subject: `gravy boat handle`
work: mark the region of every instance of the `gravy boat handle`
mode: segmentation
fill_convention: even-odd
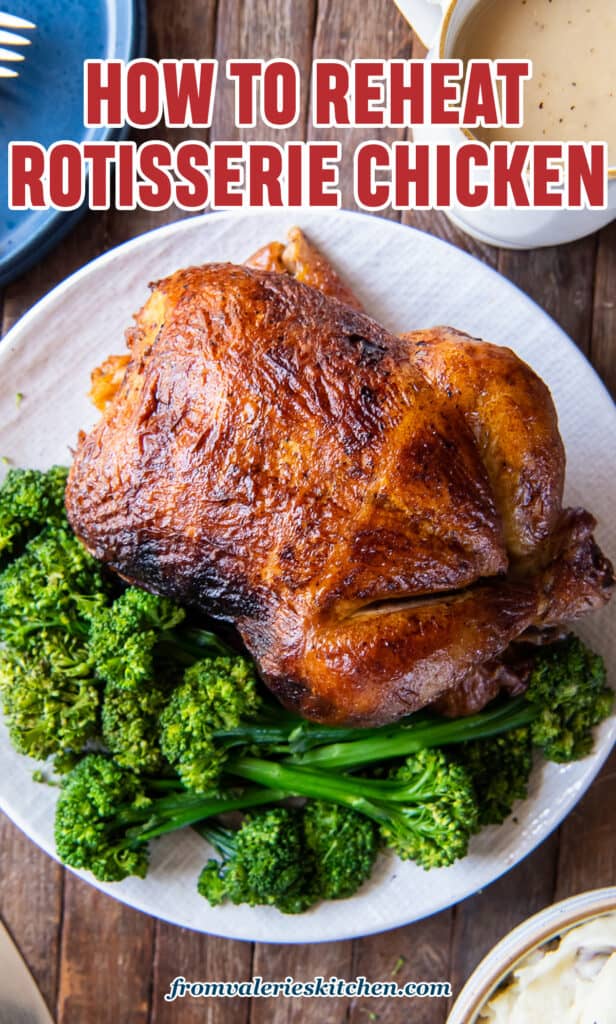
[[[448,5],[447,0],[395,0],[397,6],[416,34],[428,49],[432,48],[438,36],[445,9]]]

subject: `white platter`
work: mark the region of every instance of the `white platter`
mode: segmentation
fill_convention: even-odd
[[[590,508],[599,520],[598,539],[608,554],[616,555],[616,408],[595,372],[555,323],[511,284],[473,258],[431,236],[382,219],[347,212],[269,211],[262,213],[217,214],[181,221],[140,237],[104,255],[61,284],[15,326],[0,347],[0,453],[15,465],[45,468],[55,462],[67,463],[79,429],[89,426],[97,418],[86,397],[91,369],[109,353],[123,350],[123,332],[147,295],[147,283],[190,263],[242,259],[270,239],[280,239],[297,222],[326,253],[363,300],[368,311],[392,330],[400,331],[446,323],[514,349],[546,380],[555,397],[568,456],[567,501]],[[349,938],[385,930],[428,916],[477,892],[521,860],[561,822],[593,780],[612,747],[616,731],[616,718],[600,727],[593,756],[570,766],[543,765],[533,776],[530,798],[516,809],[516,820],[484,831],[472,843],[470,856],[453,867],[427,873],[413,865],[383,856],[371,881],[351,900],[322,904],[305,915],[290,917],[268,908],[228,907],[210,908],[195,892],[196,878],[209,852],[206,843],[190,830],[154,843],[151,872],[145,880],[132,879],[98,888],[141,910],[183,926],[218,935],[248,940],[303,943]],[[32,782],[33,763],[13,752],[3,727],[0,731],[0,807],[41,847],[53,856],[54,789]],[[613,674],[616,666],[616,601],[583,623],[579,634],[606,657]],[[14,399],[17,391],[25,395],[19,406]]]

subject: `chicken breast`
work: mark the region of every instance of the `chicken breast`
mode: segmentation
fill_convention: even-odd
[[[593,518],[581,510],[562,510],[564,455],[552,401],[545,384],[510,351],[477,342],[446,328],[395,338],[361,311],[352,294],[299,235],[290,249],[266,247],[245,266],[213,264],[181,270],[155,285],[129,336],[130,360],[119,384],[115,362],[105,391],[103,419],[80,438],[67,488],[67,511],[73,528],[94,555],[128,580],[235,624],[269,688],[289,707],[317,721],[371,725],[390,722],[463,685],[471,669],[492,661],[527,630],[552,626],[607,601],[613,582],[612,569],[592,540]]]

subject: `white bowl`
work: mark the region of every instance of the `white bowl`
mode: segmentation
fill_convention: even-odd
[[[444,212],[457,227],[482,242],[502,248],[523,249],[564,244],[588,235],[611,222],[616,216],[616,167],[611,167],[608,172],[607,206],[603,209],[529,209],[518,207],[507,209],[485,206],[474,208],[463,207],[456,203]],[[402,14],[426,45],[428,61],[453,57],[454,44],[461,25],[480,0],[394,0]],[[413,142],[434,146],[445,143],[454,147],[473,137],[471,132],[454,125],[443,125],[428,123],[413,125]],[[478,180],[488,180],[479,173]]]
[[[529,918],[504,937],[480,963],[468,980],[456,1001],[447,1020],[447,1024],[475,1024],[479,1014],[500,984],[519,962],[539,946],[557,937],[567,930],[604,914],[616,911],[616,886],[584,892],[548,907]]]

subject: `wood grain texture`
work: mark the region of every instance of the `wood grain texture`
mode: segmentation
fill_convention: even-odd
[[[252,947],[250,943],[236,942],[203,935],[161,922],[156,922],[156,948],[152,980],[150,1024],[172,1024],[180,1019],[186,1024],[247,1024],[250,1010],[249,1000],[234,1000],[222,998],[196,999],[187,998],[170,1002],[164,998],[173,979],[180,975],[191,981],[246,981],[252,976]]]
[[[154,920],[102,894],[70,873],[65,872],[64,909],[61,950],[61,965],[57,1012],[59,1024],[84,1024],[90,1022],[113,1024],[126,1020],[134,1024],[147,1024],[150,1005],[150,983],[154,953]]]
[[[261,1000],[187,1000],[169,1004],[162,998],[177,973],[194,980],[241,980],[257,974],[268,979],[364,975],[371,980],[450,979],[456,992],[487,949],[521,918],[553,900],[593,886],[616,883],[616,816],[613,796],[616,768],[615,755],[559,831],[509,874],[458,907],[407,928],[350,942],[303,947],[246,944],[205,936],[157,922],[110,899],[66,873],[0,815],[0,913],[21,950],[59,1024],[169,1024],[176,1021],[215,1024],[369,1024],[373,1020],[383,1024],[443,1024],[447,1011],[444,1000]],[[210,138],[341,138],[345,151],[342,180],[349,207],[351,152],[363,138],[383,138],[389,142],[406,137],[403,130],[343,129],[317,132],[309,126],[309,86],[311,57],[358,58],[421,56],[421,52],[391,0],[366,4],[359,0],[254,0],[149,0],[149,50],[151,57],[291,57],[302,72],[302,112],[298,125],[285,134],[261,129],[235,132],[228,88],[220,97]],[[405,213],[403,221],[450,241],[499,269],[549,311],[590,357],[610,388],[616,394],[616,223],[596,236],[571,245],[527,253],[500,252],[464,236],[442,213]],[[62,278],[109,247],[184,214],[172,208],[162,213],[89,213],[52,254],[5,291],[3,331]],[[161,128],[134,138],[163,137],[174,143],[194,134],[190,130]]]
[[[592,323],[591,360],[614,398],[616,398],[616,220],[601,232],[598,237],[594,299]]]
[[[313,49],[313,59],[333,59],[349,61],[356,59],[406,58],[411,57],[412,39],[408,26],[393,3],[351,3],[338,0],[319,0]],[[311,109],[308,124],[308,138],[321,141],[340,141],[342,145],[340,180],[344,207],[351,209],[357,208],[353,198],[353,151],[364,141],[378,139],[388,144],[405,139],[405,128],[361,128],[357,127],[313,128]],[[386,210],[382,215],[398,221],[399,215],[396,211]]]
[[[563,899],[583,890],[616,885],[616,819],[614,794],[616,786],[616,752],[614,752],[596,781],[567,818],[561,827],[555,890],[555,899]]]
[[[63,887],[63,870],[19,831],[4,815],[0,815],[0,916],[26,961],[51,1011],[55,1009],[57,996]]]
[[[267,140],[282,144],[286,141],[299,140],[305,138],[305,127],[308,103],[313,31],[317,0],[305,0],[301,3],[290,3],[286,0],[256,0],[248,4],[240,0],[224,0],[219,8],[216,44],[216,55],[220,62],[219,83],[214,123],[212,127],[212,138],[222,140],[262,141]],[[252,128],[237,128],[234,117],[234,91],[231,83],[225,79],[224,64],[227,59],[254,59],[269,60],[276,57],[293,60],[299,68],[302,86],[300,115],[296,125],[288,130],[279,130],[262,125]]]
[[[527,917],[552,902],[554,889],[554,876],[559,841],[557,834],[549,838],[532,854],[511,871],[472,898],[459,904],[455,911],[455,918],[452,947],[451,981],[454,994],[458,993],[471,973],[489,949],[509,931]]]
[[[351,978],[352,948],[350,941],[306,946],[291,946],[256,944],[253,964],[253,974],[267,980],[283,980],[289,976],[299,981],[309,981],[318,976],[344,978]],[[347,1015],[347,1000],[334,998],[297,999],[291,998],[254,999],[251,1007],[250,1024],[322,1024],[325,1014],[328,1024],[343,1024]]]
[[[379,935],[371,936],[355,942],[352,977],[365,977],[370,981],[394,982],[400,986],[412,981],[449,981],[450,975],[452,912],[446,911],[423,921]],[[447,999],[416,999],[412,1000],[384,998],[359,998],[352,1000],[348,1019],[350,1024],[370,1024],[370,1014],[375,1014],[377,1020],[393,1024],[408,1024],[409,1019],[415,1024],[443,1024],[447,1014]]]

